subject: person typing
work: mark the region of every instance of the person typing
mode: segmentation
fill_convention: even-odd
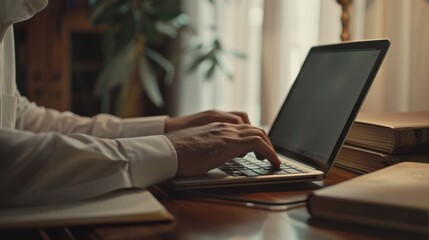
[[[101,114],[91,117],[82,117],[70,112],[61,112],[39,106],[20,95],[16,87],[15,72],[15,59],[13,33],[13,24],[31,17],[47,5],[47,0],[1,0],[0,5],[0,176],[0,205],[32,205],[64,203],[88,199],[112,191],[125,188],[145,188],[174,177],[191,176],[202,174],[237,156],[250,152],[255,152],[258,158],[268,160],[274,167],[278,167],[280,163],[266,134],[262,129],[251,125],[246,113],[241,112],[227,112],[212,110],[187,116],[171,118],[164,116],[123,119],[111,115]]]

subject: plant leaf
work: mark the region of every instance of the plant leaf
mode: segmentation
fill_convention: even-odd
[[[184,13],[180,13],[180,14],[170,21],[177,29],[182,28],[189,25],[190,21],[189,17],[188,15]]]
[[[122,21],[121,28],[115,33],[115,41],[117,45],[117,47],[122,47],[127,45],[128,43],[133,42],[132,40],[136,37],[137,33],[136,32],[136,22],[134,19],[134,14],[131,13],[126,16],[123,16]]]
[[[233,79],[233,73],[231,69],[227,66],[224,60],[220,54],[218,52],[216,55],[215,53],[216,62],[217,64],[220,68],[227,76],[229,79]]]
[[[168,22],[158,21],[155,23],[155,27],[157,31],[170,37],[171,38],[175,38],[178,34],[176,27],[174,26],[170,23]]]
[[[200,39],[195,35],[191,37],[187,43],[187,47],[186,45],[183,49],[187,51],[201,51],[201,50],[204,46],[204,45]]]
[[[182,13],[181,8],[181,0],[151,0],[151,4],[155,11],[153,12],[156,14],[155,18],[160,20],[164,20],[164,21],[173,19],[181,13]]]
[[[176,38],[178,34],[178,30],[186,26],[189,22],[189,18],[186,14],[182,13],[181,13],[174,18],[168,21],[160,20],[155,21],[155,27],[158,32],[166,35],[172,38]]]
[[[116,24],[121,21],[122,16],[131,8],[131,2],[129,1],[117,0],[108,0],[104,1],[101,1],[97,6],[91,16],[90,20],[94,25],[98,25],[103,24],[112,25]]]
[[[156,30],[154,19],[146,14],[142,14],[141,17],[141,27],[140,31],[144,36],[148,45],[149,44],[159,45],[161,41],[164,36]]]
[[[201,55],[196,58],[195,59],[192,63],[190,67],[187,72],[189,73],[195,71],[201,63],[202,63],[207,60],[211,58],[211,55],[213,55],[215,51],[215,49],[210,50],[207,54]]]
[[[211,66],[209,68],[206,73],[206,80],[208,80],[212,79],[212,78],[214,75],[216,68],[216,61],[214,58],[212,62],[211,61]]]
[[[149,98],[156,106],[160,107],[164,105],[163,97],[162,96],[159,88],[157,79],[149,63],[146,58],[142,55],[139,60],[139,75],[142,86]]]
[[[95,88],[95,94],[98,96],[105,92],[109,91],[123,82],[129,80],[130,75],[135,66],[136,57],[135,54],[135,43],[132,41],[114,57],[111,60],[103,69],[100,74],[97,80]]]
[[[175,69],[172,63],[161,55],[152,49],[146,48],[145,51],[146,56],[151,59],[164,69],[166,73],[164,80],[165,80],[165,84],[171,84],[173,80],[175,71]]]
[[[107,62],[111,60],[113,58],[112,57],[116,56],[117,52],[116,51],[116,40],[113,31],[115,31],[111,28],[108,28],[103,34],[101,40],[103,41],[101,42],[104,56],[104,58]]]
[[[244,53],[232,50],[223,50],[224,53],[238,58],[241,59],[246,59],[247,57],[248,56]]]

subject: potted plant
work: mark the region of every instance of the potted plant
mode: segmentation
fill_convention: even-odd
[[[230,54],[240,58],[245,58],[244,54],[229,50],[223,48],[220,38],[216,34],[212,41],[207,44],[199,41],[197,35],[190,25],[189,16],[181,10],[181,0],[99,0],[91,18],[92,23],[102,29],[104,52],[106,60],[106,64],[99,75],[95,89],[95,93],[101,96],[102,112],[108,112],[110,108],[110,94],[113,88],[121,88],[117,101],[120,109],[131,92],[142,92],[134,87],[137,81],[152,103],[159,107],[164,105],[164,99],[161,93],[160,86],[171,84],[175,73],[175,67],[164,50],[171,40],[178,39],[183,30],[193,35],[188,47],[181,51],[190,51],[195,55],[194,59],[188,68],[189,72],[195,71],[204,63],[206,67],[205,74],[206,79],[211,79],[218,68],[231,79],[234,73],[224,62],[225,54]],[[215,26],[208,26],[212,31],[216,32]],[[133,83],[130,79],[134,79]]]

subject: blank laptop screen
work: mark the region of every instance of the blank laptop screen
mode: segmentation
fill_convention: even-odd
[[[380,49],[373,49],[355,50],[316,51],[309,54],[283,106],[270,132],[270,138],[276,149],[288,153],[294,153],[298,156],[318,162],[322,165],[327,164],[340,137],[363,90],[380,54]]]

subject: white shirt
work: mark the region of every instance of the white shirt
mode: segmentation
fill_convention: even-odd
[[[86,199],[119,189],[135,187],[144,188],[175,176],[177,169],[177,155],[171,142],[163,135],[165,117],[122,119],[109,115],[101,114],[91,118],[81,117],[69,112],[62,113],[55,110],[43,108],[31,103],[16,90],[14,45],[12,24],[29,18],[47,5],[47,0],[0,0],[0,180],[0,205],[27,205],[61,203]]]

